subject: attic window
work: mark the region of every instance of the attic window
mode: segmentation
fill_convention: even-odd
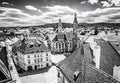
[[[38,44],[38,47],[42,46],[40,45],[42,44]]]
[[[39,53],[39,51],[36,52]]]
[[[80,72],[81,71],[75,71],[74,74],[74,79],[72,80],[76,81],[79,76]]]
[[[34,47],[32,46],[34,45],[30,45],[30,48]]]

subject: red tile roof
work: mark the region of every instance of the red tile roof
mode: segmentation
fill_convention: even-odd
[[[92,61],[91,57],[92,57],[91,53],[88,52],[90,52],[89,49],[90,51],[89,47],[85,48],[87,47],[83,48],[85,49],[83,50],[82,46],[79,48],[70,55],[69,57],[57,64],[57,66],[61,71],[66,78],[67,78],[70,83],[106,83],[104,82],[109,83],[120,83],[120,82],[119,82],[116,80],[110,75],[99,69],[96,69],[93,65],[92,66],[90,62]],[[74,80],[74,74],[76,71],[80,71],[79,72],[78,76],[76,80]],[[83,51],[85,52],[82,52]],[[87,54],[88,53],[90,54]]]
[[[28,40],[25,40],[25,42],[22,42],[21,46],[17,49],[20,49],[18,51],[24,54],[36,53],[43,52],[49,52],[50,51],[46,45],[45,46],[44,42],[40,41],[38,42],[35,40],[29,42]]]
[[[111,42],[106,41],[103,41],[99,42],[101,48],[101,52],[100,63],[100,69],[101,69],[111,75],[113,75],[113,68],[115,65],[120,66],[120,55],[118,53],[113,47],[110,43]]]

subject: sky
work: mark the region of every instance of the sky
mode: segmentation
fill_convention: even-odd
[[[62,22],[71,23],[73,23],[74,18],[74,14],[77,13],[78,21],[80,23],[99,23],[103,22],[108,23],[119,23],[120,21],[120,0],[0,0],[0,27],[23,26],[29,26],[42,25],[48,23],[54,23],[58,22],[58,19],[61,18]]]

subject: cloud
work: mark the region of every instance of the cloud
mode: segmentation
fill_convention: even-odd
[[[111,4],[106,1],[101,1],[101,2],[103,5],[103,7],[109,7],[113,5]]]
[[[0,14],[0,20],[1,26],[22,26],[37,25],[41,25],[47,23],[52,23],[54,19],[54,22],[58,22],[58,19],[61,18],[62,20],[62,22],[73,23],[74,18],[74,14],[76,11],[78,18],[78,22],[81,23],[90,23],[107,22],[120,22],[120,7],[111,7],[97,8],[96,10],[92,11],[87,11],[79,13],[79,11],[68,6],[55,5],[53,6],[47,6],[41,7],[46,10],[43,12],[42,13],[41,9],[37,9],[37,11],[40,10],[39,14],[35,15],[31,15],[27,13],[26,14],[23,10],[15,8],[0,7],[0,11],[3,11]]]
[[[30,5],[26,5],[25,8],[31,10],[36,11],[39,10],[35,7]]]
[[[43,7],[49,10],[50,11],[55,12],[53,11],[58,12],[65,12],[65,11],[69,13],[70,12],[76,12],[76,10],[71,8],[68,6],[54,5],[56,6],[49,6]]]
[[[119,14],[120,10],[120,7],[113,7],[109,8],[99,8],[93,11],[82,12],[80,16],[82,16],[78,18],[80,19],[84,19],[78,22],[85,22],[92,23],[105,22],[120,22],[120,20],[119,19],[115,19],[116,17],[120,17],[120,12]]]
[[[0,20],[8,22],[15,21],[19,21],[14,19],[8,18],[4,18],[6,19],[0,19]]]
[[[120,0],[109,0],[105,1],[101,1],[101,2],[103,5],[103,7],[110,7],[114,5],[115,6],[120,6]]]
[[[2,11],[2,13],[0,13],[0,17],[2,17],[2,19],[0,19],[0,21],[2,24],[6,24],[3,26],[12,25],[22,25],[20,26],[29,25],[39,25],[47,23],[51,23],[53,19],[55,21],[53,22],[58,22],[58,19],[61,18],[63,22],[73,22],[74,17],[74,13],[76,12],[79,13],[78,10],[70,8],[69,6],[65,6],[56,5],[52,6],[45,6],[42,8],[47,10],[44,12],[41,11],[41,9],[33,9],[35,12],[35,10],[39,11],[40,14],[38,15],[31,15],[27,13],[26,13],[22,10],[16,8],[12,8],[0,7],[0,11]]]
[[[2,2],[3,5],[13,5],[15,4],[11,4],[7,2]]]
[[[79,3],[84,4],[87,3],[85,2],[87,1],[83,1]]]
[[[29,14],[25,13],[21,10],[16,8],[10,8],[4,7],[0,7],[0,11],[4,11],[1,13],[0,14],[1,19],[0,17],[0,24],[1,22],[2,26],[11,26],[9,25],[13,26],[11,25],[17,25],[17,24],[13,22],[21,21],[25,21],[23,22],[27,21],[27,19],[31,16]]]
[[[99,2],[97,1],[99,0],[88,0],[88,2],[92,4],[92,5]]]
[[[109,0],[109,2],[110,2],[116,6],[120,6],[120,0]]]
[[[76,12],[76,13],[79,13],[78,10],[70,8],[69,6],[54,5],[54,6],[45,6],[45,7],[42,7],[48,10],[48,11],[43,14],[43,18],[47,19],[46,18],[53,18],[55,20],[55,22],[58,22],[58,19],[61,18],[63,19],[63,22],[71,22],[71,20],[70,19],[73,18],[73,15]],[[66,19],[67,16],[68,18]],[[69,17],[68,16],[69,16]],[[51,19],[52,20],[52,19]]]

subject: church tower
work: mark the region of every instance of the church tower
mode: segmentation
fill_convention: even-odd
[[[73,23],[73,34],[76,35],[77,35],[78,23],[77,18],[77,14],[75,12],[75,15]]]
[[[58,28],[58,32],[62,32],[62,26],[61,19],[59,19]]]

